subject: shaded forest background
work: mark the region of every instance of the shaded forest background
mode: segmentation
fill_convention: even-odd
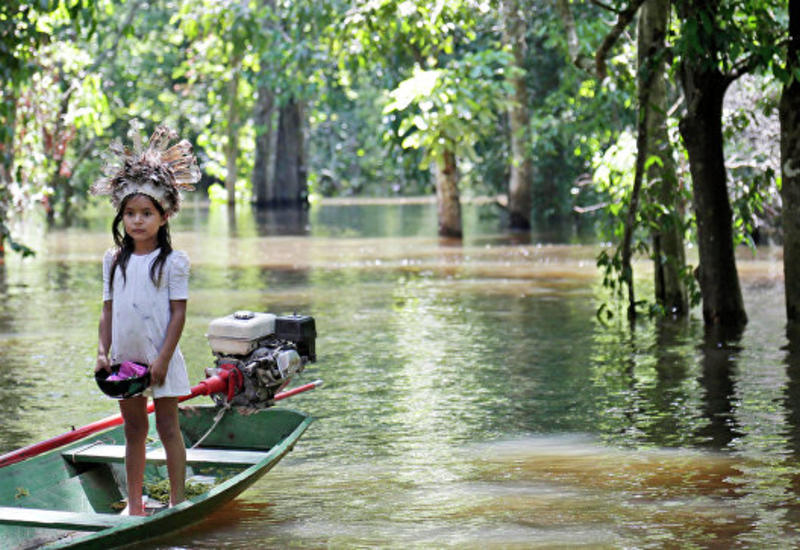
[[[770,241],[784,245],[787,270],[800,265],[800,169],[794,169],[800,141],[797,125],[798,3],[773,0],[588,0],[442,0],[420,1],[372,0],[165,0],[161,1],[7,0],[0,7],[0,248],[32,253],[11,231],[13,219],[38,211],[51,226],[70,226],[88,199],[88,187],[100,174],[101,151],[137,117],[149,132],[159,123],[169,124],[194,143],[204,175],[200,191],[235,208],[301,208],[316,197],[437,195],[440,236],[461,238],[460,199],[465,196],[497,196],[511,231],[529,232],[531,228],[581,225],[614,244],[598,258],[605,285],[626,303],[630,319],[643,311],[679,317],[700,301],[707,324],[741,327],[746,321],[733,254],[736,246]],[[656,295],[644,298],[634,293],[631,257],[648,255],[655,265]],[[786,273],[788,320],[800,320],[800,274]],[[687,263],[684,248],[691,243],[698,247],[700,267]]]

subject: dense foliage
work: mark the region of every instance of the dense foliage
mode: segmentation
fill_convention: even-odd
[[[300,2],[196,0],[130,0],[124,3],[63,1],[20,6],[2,19],[16,42],[5,49],[16,54],[2,63],[15,92],[4,89],[4,97],[18,106],[19,115],[0,112],[2,135],[14,143],[15,176],[4,182],[4,189],[13,188],[13,207],[25,209],[44,203],[52,222],[70,223],[74,205],[86,201],[86,191],[98,167],[98,152],[136,116],[150,127],[163,121],[194,138],[208,182],[225,180],[227,148],[236,140],[238,186],[246,196],[257,129],[251,118],[257,87],[266,84],[280,102],[295,96],[306,102],[310,191],[324,195],[401,195],[430,193],[432,184],[424,161],[435,152],[435,142],[413,122],[422,122],[418,101],[408,119],[391,107],[402,82],[431,70],[455,83],[475,83],[474,91],[448,96],[442,79],[438,113],[449,113],[447,126],[466,139],[461,181],[466,194],[504,194],[508,170],[508,146],[505,139],[507,88],[500,75],[509,62],[501,47],[496,3],[475,1],[421,2]],[[574,183],[597,151],[608,146],[632,120],[630,77],[618,78],[612,86],[599,86],[591,76],[568,63],[560,20],[552,6],[529,2],[525,8],[538,23],[528,25],[526,72],[533,109],[530,153],[536,159],[534,217],[550,223],[573,218]],[[576,15],[586,36],[600,36],[605,25],[589,7]],[[96,31],[76,31],[75,21]],[[613,113],[611,117],[596,118],[597,110]],[[421,150],[408,149],[415,139]],[[8,134],[21,125],[24,133]],[[47,24],[31,25],[46,18]]]
[[[510,167],[508,111],[513,101],[508,75],[524,73],[530,118],[527,151],[534,163],[532,222],[547,226],[589,224],[605,239],[620,239],[630,204],[638,109],[635,15],[642,1],[581,2],[519,0],[512,16],[524,29],[525,56],[515,58],[504,42],[500,0],[294,0],[129,0],[125,2],[73,0],[8,1],[0,5],[0,153],[0,240],[21,251],[30,251],[12,239],[7,222],[17,211],[42,210],[51,223],[70,224],[98,170],[99,152],[136,117],[149,129],[163,121],[194,140],[204,173],[203,191],[212,183],[235,182],[238,197],[248,199],[258,136],[275,136],[280,108],[290,102],[301,106],[306,174],[310,194],[380,196],[426,194],[434,189],[428,164],[444,151],[457,155],[461,194],[506,194]],[[673,17],[668,40],[671,107],[666,114],[681,185],[681,208],[687,241],[693,238],[688,162],[677,128],[686,107],[678,73],[682,60],[698,59],[725,74],[751,74],[730,89],[723,118],[729,187],[737,241],[754,243],[774,235],[780,226],[776,107],[781,85],[792,77],[783,68],[786,7],[775,0],[721,0],[713,2],[713,21],[690,2],[672,2]],[[662,204],[646,188],[638,219],[637,247],[647,251],[648,231]],[[255,123],[254,111],[269,93],[272,116]],[[599,77],[591,60],[596,54],[603,67]]]

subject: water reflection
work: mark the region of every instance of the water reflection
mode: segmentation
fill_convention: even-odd
[[[274,236],[287,235],[292,236],[309,234],[310,229],[309,222],[309,212],[307,208],[285,208],[283,209],[254,209],[254,215],[259,235],[264,236]]]
[[[20,424],[18,420],[23,401],[25,381],[20,378],[18,367],[6,356],[16,343],[16,339],[15,313],[13,307],[16,301],[9,289],[6,263],[0,260],[0,319],[0,402],[4,404],[0,409],[0,426],[3,426],[3,439],[10,448],[21,446],[30,441],[31,436],[24,423]]]
[[[785,387],[783,404],[786,410],[785,416],[786,420],[785,434],[791,453],[787,456],[786,465],[790,477],[789,486],[789,493],[795,497],[786,511],[787,519],[795,526],[800,525],[800,496],[800,472],[795,457],[800,456],[800,325],[793,323],[788,323],[786,328],[787,344],[785,348],[786,354],[786,371],[788,380]]]
[[[734,403],[736,396],[736,389],[734,380],[736,369],[736,357],[742,349],[739,343],[741,336],[741,329],[733,329],[717,327],[710,327],[705,332],[701,349],[702,357],[701,362],[702,368],[700,382],[704,392],[703,414],[708,423],[698,431],[698,435],[705,440],[710,447],[716,449],[724,449],[742,434],[737,425]]]
[[[655,324],[655,340],[650,351],[654,356],[655,382],[647,395],[646,402],[652,404],[655,414],[650,414],[653,420],[649,428],[650,441],[677,447],[685,442],[683,431],[686,421],[685,414],[692,401],[693,386],[690,382],[691,368],[687,351],[691,346],[695,328],[690,321],[682,320],[662,319]]]
[[[793,451],[800,457],[800,325],[789,324],[787,328],[786,365],[786,370],[788,379],[785,390],[784,401],[786,412],[787,429],[786,434]]]
[[[596,333],[595,362],[595,384],[604,389],[600,414],[605,432],[613,443],[636,444],[647,446],[679,446],[693,443],[692,433],[698,421],[694,413],[697,406],[697,384],[692,378],[694,369],[687,359],[691,356],[693,337],[697,328],[686,322],[663,321],[645,330],[642,326],[637,331],[598,329]]]

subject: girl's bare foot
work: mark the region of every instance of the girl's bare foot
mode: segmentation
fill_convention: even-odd
[[[145,516],[146,514],[143,506],[137,511],[132,511],[129,502],[122,511],[119,515],[126,516]]]

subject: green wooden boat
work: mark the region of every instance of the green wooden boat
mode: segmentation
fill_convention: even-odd
[[[124,497],[124,437],[122,425],[115,427],[70,444],[0,469],[0,540],[3,549],[34,548],[106,549],[148,539],[176,531],[200,520],[224,503],[233,499],[267,472],[290,450],[312,421],[309,415],[286,409],[270,408],[247,414],[234,408],[228,410],[217,420],[219,409],[213,406],[182,406],[180,422],[187,448],[187,483],[203,487],[203,492],[172,508],[164,508],[144,517],[121,516],[117,508]],[[165,457],[155,431],[155,422],[151,421],[145,478],[145,486],[167,479]]]

